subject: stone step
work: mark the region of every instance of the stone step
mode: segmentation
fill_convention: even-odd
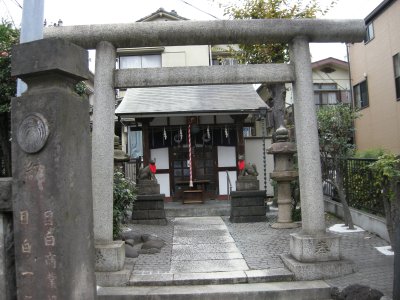
[[[294,281],[292,282],[277,282],[259,283],[237,284],[207,285],[165,286],[153,286],[145,287],[141,286],[129,287],[99,287],[97,291],[98,295],[97,299],[118,300],[128,299],[133,300],[200,300],[204,299],[211,300],[230,300],[249,299],[256,300],[260,299],[305,300],[326,300],[331,298],[331,289],[329,285],[323,281]]]
[[[257,270],[223,272],[198,273],[154,274],[150,275],[146,274],[132,274],[130,279],[128,285],[133,286],[168,286],[175,285],[173,286],[186,285],[209,285],[245,283],[263,283],[267,282],[290,281],[294,279],[293,273],[283,268],[275,268],[277,269]]]
[[[203,204],[185,204],[174,202],[165,203],[165,211],[166,217],[192,217],[215,216],[230,216],[230,201],[222,201],[208,200]]]

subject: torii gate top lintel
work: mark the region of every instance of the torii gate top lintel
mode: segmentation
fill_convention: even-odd
[[[170,22],[142,22],[121,24],[85,25],[55,27],[45,28],[44,38],[63,38],[86,49],[95,49],[98,43],[102,41],[107,41],[117,48],[125,48],[159,46],[206,45],[215,44],[250,44],[280,42],[284,43],[292,41],[297,36],[305,36],[309,42],[321,43],[326,42],[360,42],[364,39],[365,25],[363,20],[310,19],[309,19],[264,19],[260,20],[226,20]]]

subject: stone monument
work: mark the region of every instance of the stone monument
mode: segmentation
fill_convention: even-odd
[[[88,78],[89,73],[87,65],[88,57],[87,51],[75,45],[60,39],[44,39],[15,46],[12,55],[12,75],[22,79],[28,84],[28,89],[22,96],[12,99],[12,162],[13,184],[12,191],[14,218],[14,233],[17,288],[18,299],[96,299],[96,289],[94,267],[93,211],[91,163],[91,141],[89,123],[89,102],[75,93],[74,88],[77,82]]]
[[[293,165],[293,156],[296,151],[296,145],[293,143],[288,141],[288,130],[281,125],[276,131],[276,142],[271,145],[267,152],[274,155],[275,167],[274,171],[270,175],[271,179],[277,181],[278,221],[270,226],[274,228],[295,228],[299,226],[299,224],[292,222],[292,199],[290,182],[297,178],[298,174]]]
[[[160,186],[155,176],[156,170],[156,164],[154,159],[151,159],[148,166],[140,169],[137,180],[137,186],[138,194],[132,214],[132,223],[143,224],[166,225],[167,221],[165,216],[164,203],[165,194],[160,194]]]
[[[119,137],[115,135],[114,138],[114,168],[118,169],[123,167],[123,163],[128,161],[130,160],[130,156],[125,153],[122,149],[122,147],[119,141]]]
[[[236,191],[231,193],[231,206],[230,221],[234,223],[249,222],[262,222],[266,220],[265,191],[259,191],[259,182],[257,178],[258,174],[256,166],[245,162],[245,158],[243,155],[239,155],[238,162],[239,175],[236,184]]]

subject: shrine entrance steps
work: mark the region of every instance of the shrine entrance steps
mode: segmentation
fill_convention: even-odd
[[[240,300],[244,299],[261,300],[267,299],[276,300],[325,300],[330,299],[331,289],[324,281],[297,281],[295,282],[275,282],[259,283],[237,284],[196,285],[134,287],[117,287],[103,288],[99,294],[97,299],[118,300],[204,300]]]
[[[166,216],[167,218],[180,217],[194,217],[217,216],[230,216],[230,201],[224,200],[205,200],[203,204],[183,204],[180,202],[166,202],[164,205]]]

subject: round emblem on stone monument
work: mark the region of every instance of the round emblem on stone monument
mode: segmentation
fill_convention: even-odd
[[[37,113],[31,113],[26,116],[19,126],[17,134],[17,141],[19,145],[25,152],[30,153],[35,153],[41,150],[44,146],[47,140],[49,133],[48,125],[47,121],[41,114]]]

